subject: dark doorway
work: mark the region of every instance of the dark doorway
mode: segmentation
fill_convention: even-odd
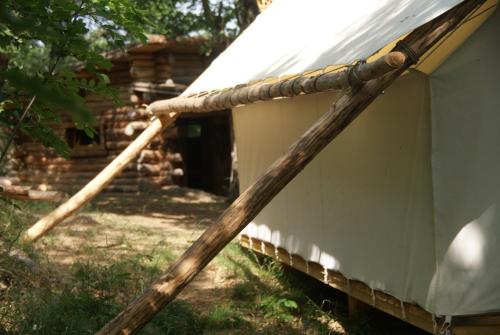
[[[184,185],[191,188],[201,189],[219,195],[226,195],[229,188],[229,180],[231,168],[231,146],[230,127],[231,127],[229,110],[215,113],[204,113],[187,115],[177,120],[181,142],[181,148],[184,165]]]

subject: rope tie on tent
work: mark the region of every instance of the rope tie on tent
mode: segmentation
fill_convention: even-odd
[[[405,53],[408,58],[411,62],[411,64],[415,64],[418,62],[419,58],[418,54],[414,51],[414,49],[405,42],[403,40],[399,40],[396,45],[396,49]]]
[[[376,305],[376,297],[374,288],[371,288],[372,305],[374,308]]]
[[[319,75],[315,77],[313,81],[313,92],[318,92],[319,90],[317,86],[317,80],[322,76],[320,75]]]
[[[436,318],[436,315],[434,314],[432,314],[432,320],[433,330],[433,334],[438,334],[438,326]]]
[[[324,265],[323,267],[323,280],[325,284],[328,284],[328,270]]]
[[[453,318],[449,315],[446,315],[443,323],[440,329],[438,334],[441,335],[450,335],[451,333],[451,328],[450,330],[452,319]]]
[[[290,80],[288,79],[284,80],[282,80],[279,85],[278,89],[280,96],[286,96],[286,95],[283,91],[284,84],[288,82]]]
[[[288,251],[289,257],[289,264],[292,268],[293,266],[293,257],[291,253],[289,252]]]
[[[144,108],[146,112],[148,117],[153,118],[155,116],[153,112],[148,104],[143,104],[140,106]]]
[[[307,260],[305,261],[306,269],[306,273],[309,274],[309,261]]]
[[[266,254],[265,245],[264,241],[261,241],[260,243],[260,247],[261,251],[264,255]]]
[[[363,84],[363,80],[360,79],[356,71],[357,67],[361,64],[365,64],[367,60],[358,60],[353,63],[353,65],[349,66],[348,65],[347,74],[347,80],[350,86],[352,87],[356,87],[362,84]]]
[[[404,304],[405,303],[401,300],[400,299],[401,311],[402,319],[405,320],[406,320],[406,312]]]

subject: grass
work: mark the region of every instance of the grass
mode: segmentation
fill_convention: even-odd
[[[2,245],[0,252],[0,334],[93,334],[137,296],[174,261],[181,252],[173,234],[160,236],[146,225],[138,226],[132,224],[123,216],[107,214],[104,207],[91,204],[77,221],[44,238],[42,246],[35,249],[15,242],[19,233],[35,220],[33,215],[50,210],[50,205],[29,206],[20,202],[19,207],[3,205],[0,209],[0,225]],[[328,293],[320,292],[325,286],[308,277],[287,269],[279,263],[241,248],[235,243],[231,243],[213,261],[197,283],[193,283],[174,301],[154,317],[139,334],[189,335],[194,334],[331,334],[354,334],[399,334],[374,329],[371,323],[361,320],[350,322],[345,317],[345,309],[336,297],[329,301],[322,300]],[[66,262],[54,262],[62,256],[52,251],[64,242],[61,236],[80,241],[77,249],[71,250],[72,258]],[[36,262],[36,270],[12,260],[5,250],[10,245],[23,250]],[[119,231],[110,241],[102,242],[103,228]],[[175,238],[184,239],[187,245],[194,236],[190,233],[176,233]]]

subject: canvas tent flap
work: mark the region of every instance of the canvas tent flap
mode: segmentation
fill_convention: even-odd
[[[182,95],[187,95],[198,92],[229,88],[234,86],[268,78],[299,74],[307,71],[321,69],[329,65],[350,64],[357,60],[365,59],[388,44],[460,3],[462,0],[422,0],[416,1],[382,0],[373,1],[363,0],[337,1],[327,0],[275,0],[211,65]]]
[[[500,129],[500,98],[499,94],[500,68],[497,64],[500,57],[500,12],[496,11],[487,22],[440,67],[431,75],[432,109],[432,156],[437,269],[432,281],[431,308],[448,315],[471,314],[500,311]]]
[[[405,301],[415,302],[430,312],[439,315],[469,315],[500,311],[500,293],[498,279],[500,275],[499,241],[500,231],[500,133],[497,128],[500,123],[499,67],[494,66],[500,57],[500,15],[497,11],[429,77],[414,70],[400,78],[321,153],[266,207],[244,231],[246,235],[274,245],[330,269],[339,271],[348,278],[356,279]],[[255,181],[268,166],[338,98],[334,92],[262,102],[233,109],[241,185],[243,189]]]
[[[412,72],[399,79],[322,152],[292,181],[277,195],[242,233],[283,248],[310,261],[318,263],[328,269],[339,271],[348,278],[360,280],[375,289],[387,292],[405,301],[414,301],[425,307],[435,263],[432,217],[430,150],[430,120],[427,79],[424,75]],[[280,156],[328,107],[338,97],[332,92],[252,104],[235,108],[233,112],[239,163],[240,186],[244,189],[259,177],[274,159]]]

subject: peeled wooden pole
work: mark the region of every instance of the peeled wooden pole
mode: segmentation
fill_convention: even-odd
[[[353,66],[349,66],[334,72],[329,72],[314,76],[299,76],[272,83],[259,83],[251,85],[238,86],[232,89],[222,90],[207,94],[198,94],[186,97],[182,96],[172,99],[156,101],[150,105],[150,109],[158,116],[172,112],[208,112],[226,109],[259,101],[264,101],[282,97],[291,97],[306,94],[347,89],[378,77],[394,69],[404,55],[399,51],[389,53],[370,63],[359,63]]]
[[[300,77],[271,84],[263,83],[226,90],[206,95],[187,97],[181,97],[155,102],[149,106],[149,110],[157,115],[160,119],[169,121],[163,121],[163,128],[171,123],[176,116],[183,112],[202,112],[220,110],[243,104],[266,100],[279,97],[295,96],[300,94],[344,89],[361,84],[366,81],[377,77],[395,68],[404,58],[404,54],[396,51],[388,54],[370,63],[361,63],[337,72],[327,73],[314,77]],[[79,192],[65,203],[45,217],[40,220],[24,234],[24,241],[34,242],[52,228],[96,196],[160,131],[162,127],[161,121],[156,120],[132,144]],[[112,142],[115,146],[120,142]],[[133,124],[132,128],[139,124]]]
[[[163,128],[173,123],[177,116],[177,113],[172,113],[167,117],[157,118],[133,141],[129,147],[128,147],[104,169],[76,194],[49,214],[38,221],[24,233],[23,237],[24,241],[33,242],[37,240],[55,226],[91,200],[115,178],[156,136],[160,133]]]
[[[403,66],[378,79],[372,80],[361,86],[358,90],[349,92],[342,97],[296,142],[291,146],[286,154],[279,159],[252,185],[237,199],[167,271],[164,275],[155,282],[123,311],[99,331],[97,335],[131,334],[143,327],[159,311],[175,298],[184,287],[281,191],[313,158],[345,128],[386,88],[414,62],[457,25],[473,10],[483,3],[483,0],[471,0],[465,2],[430,22],[418,28],[404,39],[404,49],[412,56]]]

